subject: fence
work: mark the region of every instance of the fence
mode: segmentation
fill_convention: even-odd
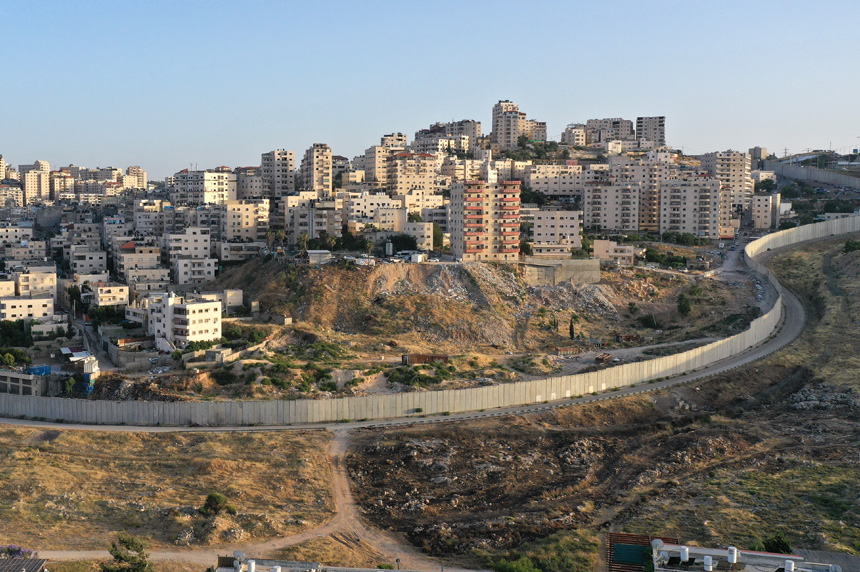
[[[338,421],[346,419],[383,419],[418,414],[457,413],[551,401],[628,386],[656,379],[674,376],[698,369],[742,352],[764,341],[774,332],[782,316],[782,287],[770,271],[753,258],[769,250],[829,236],[860,231],[860,217],[851,217],[772,233],[746,246],[744,255],[750,267],[767,278],[779,294],[773,308],[752,322],[748,329],[734,336],[685,352],[642,362],[626,364],[589,373],[475,388],[316,400],[284,400],[235,402],[119,402],[5,395],[0,396],[0,416],[57,420],[80,423],[184,426],[189,425],[212,426],[273,425]]]

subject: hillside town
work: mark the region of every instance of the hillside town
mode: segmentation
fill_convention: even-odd
[[[604,118],[566,125],[557,142],[548,139],[547,124],[527,117],[518,104],[504,99],[493,106],[491,132],[484,135],[480,121],[468,120],[432,124],[409,137],[402,133],[387,134],[352,160],[319,143],[306,150],[298,162],[293,150],[278,149],[262,153],[257,166],[182,169],[163,181],[151,181],[143,167],[52,167],[47,160],[14,166],[0,155],[1,247],[5,274],[0,282],[0,317],[37,341],[65,337],[76,341],[59,350],[72,361],[83,391],[99,376],[98,348],[148,347],[166,354],[222,338],[222,317],[246,315],[261,308],[238,289],[209,291],[206,286],[223,271],[255,258],[278,259],[298,264],[326,264],[334,251],[362,266],[395,261],[443,263],[542,261],[589,258],[611,265],[632,265],[645,251],[622,240],[629,235],[724,246],[745,232],[766,233],[796,214],[778,192],[774,172],[762,169],[769,152],[757,147],[745,152],[729,150],[688,157],[666,143],[666,117]],[[58,392],[32,380],[32,375],[58,364],[6,374],[18,381],[0,385],[0,392],[41,395]],[[133,337],[112,330],[93,332],[92,321],[135,329]]]

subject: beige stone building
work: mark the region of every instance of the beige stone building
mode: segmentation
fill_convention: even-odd
[[[92,295],[92,302],[95,307],[116,306],[126,306],[129,302],[129,287],[124,284],[113,282],[100,282],[89,285]]]
[[[526,113],[520,111],[518,105],[508,100],[500,101],[494,106],[492,115],[493,121],[493,130],[491,136],[491,142],[503,149],[517,148],[520,136],[524,136],[531,141],[546,141],[547,137],[546,123],[527,119]]]
[[[16,286],[16,295],[19,297],[40,297],[45,296],[49,297],[53,300],[57,300],[57,275],[55,269],[45,271],[41,271],[36,269],[15,269],[10,275],[15,282]]]
[[[149,269],[160,268],[161,258],[161,250],[159,247],[146,244],[139,244],[133,241],[129,241],[118,248],[118,255],[115,261],[115,270],[117,275],[122,279],[128,281],[132,270]]]
[[[107,253],[103,250],[95,248],[88,244],[71,245],[70,250],[69,261],[70,267],[73,273],[88,274],[105,272],[107,269]]]
[[[621,183],[637,183],[641,184],[639,211],[639,229],[656,233],[659,229],[661,212],[660,208],[661,184],[676,175],[677,170],[675,165],[661,161],[634,159],[625,156],[609,158],[609,174]]]
[[[316,143],[305,152],[301,165],[300,173],[301,175],[301,189],[307,191],[313,191],[325,195],[331,192],[333,188],[332,159],[332,152],[327,144]]]
[[[618,245],[615,241],[603,240],[595,240],[593,244],[593,256],[603,262],[613,263],[619,265],[634,265],[638,249],[644,254],[644,249],[639,249],[632,245]]]
[[[533,165],[529,164],[526,168],[523,180],[525,186],[534,191],[553,196],[572,196],[581,194],[582,188],[582,166],[570,164],[562,165],[545,164],[541,165]]]
[[[401,152],[390,156],[387,165],[387,190],[390,195],[403,195],[417,189],[431,191],[435,190],[436,155],[424,153],[411,153]]]
[[[772,194],[757,194],[753,196],[751,208],[752,219],[755,230],[759,231],[776,229],[779,225],[780,219],[781,193],[774,193]]]
[[[450,215],[451,251],[455,259],[466,261],[517,261],[519,256],[520,194],[520,181],[491,182],[483,181],[456,182],[451,188]]]
[[[568,124],[561,135],[561,143],[570,146],[583,147],[587,145],[586,128],[584,124]]]
[[[54,299],[49,296],[38,296],[34,297],[24,296],[10,297],[0,298],[0,320],[52,320],[54,315]]]
[[[625,141],[633,141],[636,139],[633,122],[622,118],[606,118],[604,119],[589,119],[586,123],[586,138],[588,144],[599,143],[603,143],[616,140]]]
[[[262,175],[260,167],[240,167],[234,170],[237,178],[237,200],[252,199],[271,198],[271,193],[267,184]]]
[[[582,201],[583,207],[583,220],[586,228],[622,232],[635,232],[639,230],[639,208],[642,183],[595,182],[585,184]]]
[[[269,199],[249,199],[224,202],[222,207],[224,214],[221,220],[221,239],[228,241],[266,241],[269,225]]]
[[[754,187],[751,175],[751,159],[749,154],[730,150],[723,152],[710,153],[700,156],[701,168],[720,181],[724,189],[729,190],[731,197],[732,208],[748,208],[753,196]]]

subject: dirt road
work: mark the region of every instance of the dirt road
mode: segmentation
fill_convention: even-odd
[[[360,517],[350,489],[346,466],[346,457],[349,448],[350,434],[348,430],[336,430],[329,445],[328,452],[332,467],[332,487],[336,510],[335,516],[328,522],[316,528],[286,537],[277,538],[261,543],[235,546],[250,558],[273,558],[278,550],[303,543],[324,536],[336,537],[341,540],[346,539],[353,543],[363,544],[382,554],[388,562],[400,561],[401,570],[435,571],[443,567],[442,563],[424,555],[410,544],[391,533],[371,527]],[[203,548],[199,549],[150,552],[151,559],[157,561],[181,561],[209,566],[216,562],[218,555],[230,555],[234,549]],[[111,559],[110,554],[106,551],[39,550],[39,557],[52,561]],[[467,572],[466,569],[447,566],[451,572]]]

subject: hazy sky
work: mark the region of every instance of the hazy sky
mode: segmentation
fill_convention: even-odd
[[[860,45],[860,2],[667,1],[421,2],[192,2],[166,1],[56,2],[5,0],[0,52],[5,56],[0,153],[14,165],[45,159],[55,168],[73,163],[90,167],[140,165],[158,179],[195,163],[200,167],[258,165],[261,153],[277,148],[293,149],[298,157],[314,142],[328,143],[336,154],[354,157],[387,133],[399,131],[409,135],[435,121],[478,119],[489,134],[491,107],[500,99],[513,99],[530,118],[547,121],[550,139],[557,139],[566,124],[591,118],[666,115],[668,143],[690,154],[760,145],[776,152],[860,146],[860,71],[856,65]]]

